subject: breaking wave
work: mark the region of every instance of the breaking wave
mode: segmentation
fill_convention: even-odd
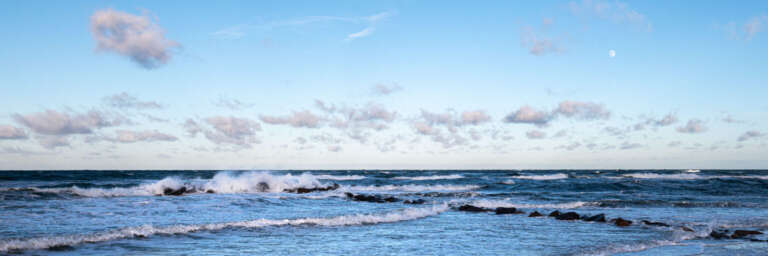
[[[578,201],[574,202],[559,203],[543,204],[532,204],[516,203],[512,203],[508,201],[492,200],[479,200],[469,203],[472,205],[485,208],[511,207],[518,208],[541,208],[564,209],[568,209],[579,208],[581,207],[595,205],[595,203]]]
[[[137,237],[146,237],[154,235],[166,235],[183,234],[202,231],[210,231],[231,228],[260,228],[270,226],[345,226],[400,222],[434,216],[448,210],[448,206],[444,204],[423,208],[411,208],[380,214],[364,214],[346,215],[334,217],[322,218],[280,219],[279,220],[261,219],[247,221],[191,225],[180,225],[157,227],[150,225],[146,225],[135,227],[130,227],[92,234],[32,238],[28,239],[16,239],[0,241],[0,252],[19,250],[42,249],[76,245],[84,243],[92,243]]]
[[[340,181],[355,180],[359,180],[367,178],[365,176],[357,175],[314,175],[316,179],[327,180],[336,180]]]
[[[478,185],[385,185],[381,186],[347,186],[341,187],[345,190],[354,191],[393,191],[414,192],[437,191],[465,191],[478,189],[483,187]]]
[[[424,176],[406,177],[408,176],[396,177],[392,179],[403,180],[412,180],[416,181],[431,180],[440,180],[455,179],[459,179],[464,178],[464,176],[456,174],[451,174],[453,175],[442,175],[428,176]]]
[[[640,179],[659,179],[682,180],[687,180],[710,179],[761,179],[765,180],[768,179],[768,176],[763,176],[755,175],[751,176],[747,175],[742,176],[720,175],[701,175],[693,173],[668,174],[648,173],[633,173],[631,174],[627,174],[621,175],[624,177]]]
[[[560,173],[556,174],[546,175],[530,175],[514,176],[509,178],[515,179],[519,179],[538,180],[550,180],[567,179],[568,175]]]
[[[243,193],[282,192],[286,189],[292,189],[301,187],[308,188],[312,188],[324,186],[317,177],[307,173],[295,176],[290,174],[282,175],[274,175],[267,172],[248,172],[237,174],[226,172],[222,172],[216,174],[212,179],[208,180],[197,179],[185,181],[177,177],[167,177],[161,180],[154,182],[131,187],[101,188],[82,188],[75,186],[64,188],[40,188],[32,187],[27,189],[35,192],[52,193],[67,193],[87,197],[108,197],[131,196],[143,196],[162,195],[165,189],[171,189],[176,190],[183,187],[189,190],[203,193],[207,191],[218,193]]]

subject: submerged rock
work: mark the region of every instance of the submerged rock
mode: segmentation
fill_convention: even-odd
[[[542,214],[537,211],[536,211],[532,212],[532,213],[527,216],[529,217],[539,217],[543,216]]]
[[[482,212],[491,211],[488,209],[466,204],[461,206],[457,209],[460,211],[473,212]]]
[[[335,183],[333,185],[325,187],[321,187],[307,188],[302,187],[290,189],[285,189],[284,192],[293,193],[303,194],[304,193],[309,193],[319,191],[327,191],[334,190],[338,189],[341,186]],[[260,185],[263,183],[259,183],[259,189],[261,189]],[[268,190],[268,186],[267,184],[267,188]]]
[[[516,208],[512,207],[499,207],[495,209],[495,213],[498,215],[499,214],[514,214],[518,213]]]
[[[216,192],[212,189],[208,189],[207,191],[206,189],[206,193],[214,193]]]
[[[560,212],[556,210],[552,212],[547,216],[550,217],[556,217],[560,215]]]
[[[614,222],[616,226],[624,227],[629,226],[633,223],[632,221],[623,219],[624,218],[617,218],[612,220],[612,222]]]
[[[731,238],[737,239],[735,238],[741,238],[752,235],[758,235],[763,234],[762,232],[750,230],[735,230],[731,236]]]
[[[709,236],[715,239],[720,239],[729,238],[729,237],[725,232],[721,232],[715,231],[714,230],[710,232]]]
[[[265,192],[269,191],[270,187],[268,183],[264,182],[259,182],[257,185],[257,190],[260,192]]]
[[[402,203],[409,204],[422,204],[426,203],[426,201],[422,199],[417,199],[413,200],[406,200]]]
[[[555,218],[558,220],[578,220],[579,218],[579,214],[575,212],[568,212],[566,213],[560,214]]]
[[[584,221],[593,222],[606,222],[606,220],[605,215],[601,213],[584,219]]]
[[[652,226],[656,226],[669,227],[669,225],[665,223],[659,222],[654,222],[645,220],[641,221],[646,225]]]
[[[688,227],[684,226],[683,227],[682,225],[681,230],[688,232],[694,232],[694,230]]]

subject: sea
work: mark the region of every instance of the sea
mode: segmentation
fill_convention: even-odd
[[[0,172],[0,255],[728,255],[768,255],[768,170],[398,170],[194,171],[6,171]],[[572,212],[578,215],[577,220],[548,216],[555,211],[562,215]],[[590,219],[602,215],[605,221]],[[544,216],[532,218],[533,211]]]

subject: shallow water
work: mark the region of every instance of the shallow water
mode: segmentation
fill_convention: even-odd
[[[623,255],[766,255],[768,242],[757,242],[746,239],[713,239],[708,236],[713,229],[768,231],[768,171],[731,171],[703,170],[699,172],[675,171],[591,171],[554,170],[550,171],[310,171],[236,172],[214,171],[116,171],[0,172],[0,254],[173,254],[215,255],[226,254],[316,255],[360,254],[369,255],[465,255],[469,254],[562,255],[618,254]],[[530,218],[525,214],[501,215],[456,211],[463,203],[487,208],[514,207],[526,212],[572,211],[589,215],[604,213],[609,219],[619,217],[635,221],[630,227],[618,227],[612,224],[580,221],[561,221],[546,217]],[[425,204],[355,202],[345,196],[345,192],[370,195],[393,196],[402,200],[425,199]],[[284,189],[323,187],[339,183],[340,189],[302,194],[286,193]],[[167,188],[178,189],[182,187],[196,190],[180,196],[159,196]],[[664,222],[671,227],[644,226],[640,220]],[[766,241],[766,234],[748,238]],[[683,226],[692,228],[694,232],[682,231]]]

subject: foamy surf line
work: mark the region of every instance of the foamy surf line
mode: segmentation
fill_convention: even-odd
[[[528,209],[540,208],[563,209],[571,209],[594,205],[597,203],[579,201],[573,202],[560,203],[540,204],[534,204],[512,203],[507,201],[489,200],[480,200],[469,203],[478,207],[487,208],[510,207]]]
[[[752,175],[753,176],[747,175],[738,176],[728,175],[702,175],[691,173],[669,174],[647,173],[634,173],[630,174],[625,174],[621,176],[625,178],[646,179],[659,179],[682,180],[687,180],[710,179],[760,179],[764,180],[768,179],[768,176]]]
[[[21,250],[44,249],[67,246],[72,246],[87,243],[93,243],[138,237],[148,237],[154,235],[168,235],[183,234],[202,231],[212,231],[230,228],[259,228],[271,226],[301,226],[305,225],[324,226],[343,226],[366,225],[397,222],[413,220],[437,215],[449,209],[447,204],[422,208],[411,208],[380,214],[363,214],[347,215],[325,218],[309,218],[276,220],[260,219],[247,221],[193,225],[179,225],[159,227],[148,225],[125,228],[93,234],[19,239],[0,241],[0,252]]]
[[[550,180],[567,179],[568,175],[560,173],[556,174],[546,175],[529,175],[513,176],[509,178],[515,179],[519,179],[538,180]]]
[[[353,191],[366,191],[387,192],[391,191],[414,192],[437,191],[465,191],[474,190],[482,188],[482,186],[476,185],[384,185],[380,186],[342,186],[342,190]]]
[[[464,178],[464,176],[456,174],[451,174],[453,175],[442,175],[428,176],[424,176],[406,177],[408,176],[395,177],[392,179],[401,180],[412,180],[416,181],[431,180],[442,180],[455,179],[459,179]]]

